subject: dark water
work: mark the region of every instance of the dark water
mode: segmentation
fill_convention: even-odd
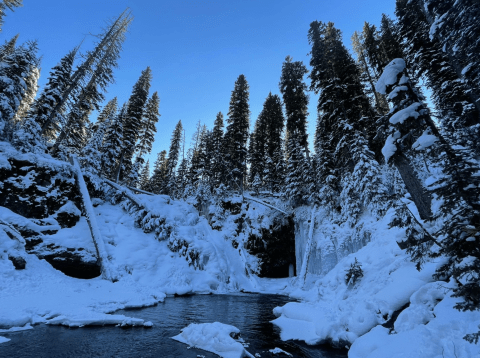
[[[73,329],[59,326],[38,325],[32,330],[3,334],[12,341],[0,344],[0,357],[46,357],[50,358],[63,357],[194,357],[198,355],[208,357],[218,357],[211,353],[195,348],[187,349],[187,345],[178,342],[169,338],[180,333],[181,329],[192,323],[207,323],[216,321],[232,325],[240,329],[242,338],[249,344],[248,351],[252,354],[259,353],[261,357],[286,357],[282,355],[272,355],[268,350],[278,347],[290,353],[295,357],[323,357],[328,358],[347,357],[346,352],[322,347],[309,346],[297,341],[282,342],[279,337],[279,329],[269,322],[275,318],[272,312],[273,308],[289,301],[286,297],[271,295],[248,295],[199,295],[184,297],[168,298],[157,306],[137,310],[119,311],[115,313],[138,318],[153,322],[154,326],[149,329],[138,327],[123,329],[115,326],[77,328]]]

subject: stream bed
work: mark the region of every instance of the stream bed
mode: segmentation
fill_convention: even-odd
[[[13,358],[22,357],[125,357],[217,357],[216,355],[196,348],[189,348],[185,345],[170,338],[180,333],[181,329],[192,323],[207,323],[216,321],[240,328],[241,336],[248,345],[247,350],[254,355],[258,353],[260,357],[287,357],[282,354],[274,355],[268,351],[277,347],[289,353],[294,357],[311,357],[340,358],[347,357],[347,352],[323,346],[309,346],[299,341],[282,341],[279,336],[280,330],[269,321],[276,319],[272,311],[274,307],[283,305],[291,300],[284,296],[251,294],[230,294],[228,295],[198,295],[166,298],[164,302],[152,307],[133,310],[123,310],[114,313],[143,319],[154,324],[152,328],[135,327],[124,329],[115,326],[71,328],[61,326],[37,325],[31,330],[16,332],[2,335],[12,340],[0,345],[0,356]]]

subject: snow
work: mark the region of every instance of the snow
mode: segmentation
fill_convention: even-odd
[[[420,114],[417,111],[418,108],[422,106],[422,104],[418,102],[416,102],[405,108],[397,112],[390,117],[389,121],[392,125],[393,124],[403,123],[406,119],[411,118],[418,118]]]
[[[398,74],[402,73],[406,66],[405,62],[402,58],[398,58],[391,61],[385,68],[381,76],[377,82],[375,86],[376,91],[382,94],[386,94],[386,88],[396,83],[398,79]]]
[[[412,148],[416,150],[423,150],[429,147],[435,143],[438,139],[435,135],[430,134],[430,130],[428,129],[427,128],[417,140],[413,143]]]
[[[293,302],[277,308],[273,312],[279,317],[272,322],[281,328],[281,338],[285,340],[290,339],[301,339],[310,344],[332,342],[342,346],[350,345],[377,325],[385,323],[394,312],[406,304],[413,293],[432,280],[437,263],[428,263],[420,273],[415,269],[415,265],[408,260],[408,256],[397,246],[396,239],[404,236],[401,229],[388,229],[389,218],[394,213],[391,209],[384,219],[374,224],[371,241],[367,245],[342,259],[335,267],[324,276],[316,279],[310,289],[293,291],[291,297],[304,299],[301,303]],[[354,287],[346,286],[344,275],[356,257],[362,266],[364,276]]]
[[[72,156],[73,166],[77,180],[77,184],[79,188],[83,202],[86,218],[88,222],[91,234],[96,250],[97,258],[100,262],[102,274],[107,280],[116,280],[116,276],[112,269],[106,252],[104,240],[101,235],[96,221],[92,203],[91,204],[90,196],[83,178],[83,175],[78,162],[76,156]]]
[[[467,334],[478,331],[478,325],[480,321],[480,312],[460,312],[452,308],[457,299],[451,297],[452,284],[442,283],[432,283],[420,289],[412,295],[410,306],[400,314],[395,325],[395,334],[389,334],[389,330],[380,326],[375,327],[367,334],[355,341],[349,352],[349,357],[353,358],[400,357],[455,357],[459,358],[480,357],[480,348],[476,345],[469,343],[462,338]]]
[[[237,335],[240,333],[239,329],[233,326],[218,322],[198,324],[193,323],[183,329],[179,335],[172,337],[175,340],[187,344],[191,347],[199,348],[216,354],[225,358],[233,358],[254,357],[253,355],[246,351],[243,345],[231,337]]]
[[[244,202],[240,196],[230,201],[241,206],[240,214],[223,217],[217,206],[209,203],[205,210],[215,216],[220,228],[214,231],[203,213],[187,202],[149,194],[134,194],[122,188],[148,215],[139,220],[128,198],[116,205],[99,199],[89,212],[97,223],[99,235],[103,238],[105,253],[119,281],[113,282],[99,278],[83,280],[66,276],[32,254],[25,254],[22,237],[13,240],[3,231],[9,228],[4,224],[0,233],[0,343],[9,341],[8,334],[21,329],[30,329],[37,324],[46,324],[79,327],[90,325],[105,325],[151,327],[152,323],[133,317],[114,314],[119,309],[151,306],[163,301],[168,295],[198,293],[258,292],[287,294],[302,302],[292,302],[273,310],[277,318],[272,322],[280,328],[282,339],[299,339],[311,344],[327,343],[350,348],[349,357],[480,357],[480,345],[473,345],[462,339],[466,334],[478,331],[480,312],[459,312],[452,308],[459,299],[450,296],[455,283],[433,281],[432,275],[443,260],[438,258],[426,264],[419,273],[407,254],[396,243],[405,239],[404,229],[388,228],[393,215],[392,209],[378,222],[365,211],[354,229],[337,223],[324,208],[300,207],[295,210],[297,266],[305,263],[306,280],[303,287],[298,287],[294,278],[266,279],[256,277],[258,259],[243,250],[244,237],[236,234],[236,219],[244,214],[248,217],[253,232],[269,227],[278,216],[289,210],[281,198]],[[218,322],[203,324],[191,324],[173,339],[227,357],[251,357],[243,345],[229,335],[239,333],[237,328]],[[13,227],[24,227],[43,234],[44,243],[95,251],[86,218],[82,217],[74,227],[62,229],[51,216],[48,220],[51,226],[45,226],[0,207],[0,218]],[[362,266],[364,276],[353,286],[345,284],[345,273],[356,258]],[[168,246],[174,241],[188,243],[188,249],[198,253],[198,265],[194,265],[180,250],[174,253]],[[22,254],[26,261],[25,270],[15,270],[7,255],[13,252]],[[387,160],[394,152],[399,133],[389,135],[391,148],[386,144],[382,152]],[[161,220],[171,231],[170,236],[161,237],[152,231]],[[59,166],[70,171],[71,167],[67,163],[45,159],[46,165]],[[418,140],[419,146],[428,147],[429,133],[425,132]],[[399,314],[391,330],[381,326],[391,319],[395,312]],[[62,210],[78,213],[72,202],[67,204]],[[0,150],[15,155],[11,148],[0,143]],[[424,182],[433,184],[439,179],[433,175]],[[239,241],[239,249],[232,246],[232,237]],[[270,354],[289,354],[276,348]],[[50,235],[45,232],[54,228],[59,231]],[[311,255],[307,263],[305,250]],[[306,249],[308,240],[312,249]]]
[[[277,347],[273,349],[268,350],[273,354],[281,354],[291,357],[293,357],[293,355]]]
[[[105,248],[120,281],[113,283],[99,278],[84,280],[66,276],[32,254],[25,254],[26,270],[15,270],[11,261],[0,255],[0,308],[0,327],[10,327],[41,323],[77,327],[89,325],[124,325],[149,326],[148,322],[131,317],[112,314],[116,310],[151,306],[163,301],[166,295],[196,293],[255,291],[250,281],[246,276],[238,253],[224,237],[225,233],[211,228],[205,218],[199,216],[197,211],[191,205],[178,201],[165,202],[164,198],[138,194],[137,199],[153,210],[154,214],[163,214],[167,221],[172,223],[178,238],[184,239],[201,252],[204,268],[200,270],[190,266],[185,258],[169,250],[166,241],[157,241],[153,233],[144,233],[136,224],[134,218],[117,205],[105,203],[93,209],[100,233],[105,241]],[[60,229],[55,235],[44,235],[45,242],[66,247],[81,247],[95,252],[85,216],[72,228]],[[261,281],[267,292],[278,292],[287,286],[286,280],[272,285],[266,280]],[[0,235],[0,254],[16,242],[6,236],[4,241]],[[2,214],[20,222],[21,217],[2,207]],[[22,218],[29,226],[34,224],[27,219]]]
[[[398,140],[399,135],[397,136],[394,134],[392,134],[387,137],[385,144],[381,151],[384,157],[386,162],[388,163],[389,159],[394,155],[397,149],[397,148],[395,143],[397,138]]]
[[[396,97],[400,92],[404,91],[404,92],[408,90],[408,87],[406,86],[398,86],[393,89],[387,97],[390,100]]]

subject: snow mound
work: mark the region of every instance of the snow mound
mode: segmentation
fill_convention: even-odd
[[[376,326],[389,322],[395,313],[408,303],[412,294],[431,281],[438,263],[427,263],[422,271],[418,272],[406,253],[399,248],[396,241],[404,239],[404,231],[397,228],[387,229],[394,211],[390,209],[382,220],[374,224],[370,242],[358,251],[345,257],[329,272],[325,276],[318,278],[309,291],[299,290],[295,291],[289,296],[304,300],[304,302],[291,302],[281,307],[275,308],[274,313],[278,318],[271,322],[281,328],[281,340],[296,339],[304,340],[308,344],[331,343],[339,347],[349,346],[361,336],[367,333]],[[364,276],[353,286],[345,284],[345,275],[355,257],[362,266]]]
[[[398,78],[398,74],[402,73],[406,66],[405,62],[402,58],[398,58],[391,61],[385,68],[381,76],[377,82],[375,86],[376,91],[382,94],[386,94],[386,87],[392,85],[396,83]]]
[[[450,297],[452,284],[443,283],[433,283],[426,285],[413,294],[410,300],[410,306],[400,314],[395,325],[395,334],[389,334],[389,330],[381,326],[375,327],[367,334],[355,341],[349,352],[349,357],[353,358],[408,357],[455,357],[459,358],[480,357],[480,348],[478,344],[471,344],[462,338],[467,334],[477,332],[480,319],[480,312],[462,312],[452,309],[458,299]]]
[[[182,330],[182,333],[171,338],[182,343],[188,344],[189,346],[199,348],[216,354],[225,358],[232,358],[255,357],[246,351],[243,345],[231,337],[234,336],[239,335],[240,331],[236,327],[218,322],[212,322],[214,323],[195,324],[191,324]]]

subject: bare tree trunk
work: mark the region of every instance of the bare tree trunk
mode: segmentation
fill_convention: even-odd
[[[82,198],[83,205],[85,212],[85,214],[97,255],[97,259],[100,266],[103,278],[115,282],[117,279],[112,272],[105,247],[105,245],[96,221],[95,215],[88,191],[78,162],[76,156],[71,156],[70,161],[73,166],[76,177],[76,183]]]
[[[422,185],[408,159],[401,153],[397,152],[392,159],[394,164],[399,172],[407,189],[411,196],[418,210],[420,216],[422,220],[428,220],[432,218],[431,205],[431,195],[426,191]]]

